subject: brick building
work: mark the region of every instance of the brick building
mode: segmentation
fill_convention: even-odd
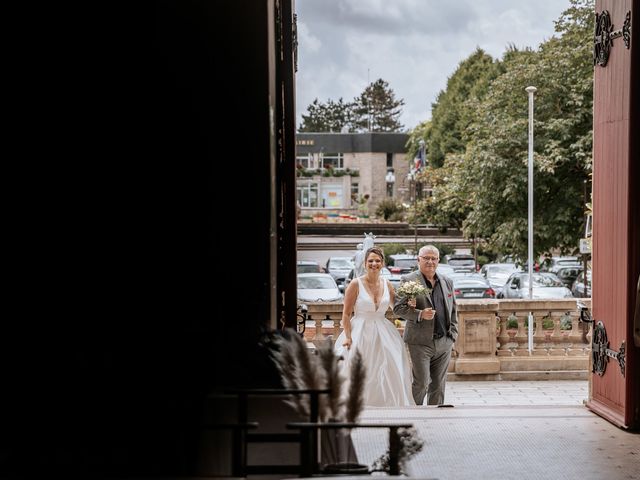
[[[380,200],[390,197],[405,202],[410,202],[411,186],[407,178],[409,163],[406,158],[405,147],[409,135],[405,133],[296,133],[296,144],[297,180],[296,178],[297,200],[302,209],[302,215],[312,215],[320,212],[343,214],[373,213]],[[362,207],[360,202],[367,194],[369,198]]]

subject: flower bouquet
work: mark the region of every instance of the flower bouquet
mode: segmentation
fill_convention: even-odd
[[[398,289],[397,293],[402,296],[411,299],[415,299],[419,295],[430,295],[431,289],[426,288],[425,286],[420,283],[416,281],[408,281],[401,284]]]

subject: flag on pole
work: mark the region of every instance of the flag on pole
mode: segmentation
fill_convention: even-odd
[[[421,146],[418,151],[415,158],[414,159],[414,167],[416,171],[421,171],[423,167],[424,168],[426,164],[425,157],[425,150],[424,146]]]

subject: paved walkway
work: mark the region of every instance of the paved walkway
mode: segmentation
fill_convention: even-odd
[[[460,406],[464,405],[507,406],[519,405],[570,406],[582,405],[588,397],[588,381],[483,381],[479,382],[457,381],[448,381],[445,396],[445,403]]]
[[[424,407],[390,408],[368,408],[360,420],[369,422],[411,421],[425,442],[423,450],[412,458],[407,467],[408,472],[413,478],[446,480],[489,479],[536,480],[540,479],[595,480],[640,479],[640,435],[621,430],[588,410],[582,403],[588,396],[588,381],[554,381],[472,382],[448,382],[445,402],[452,404],[453,408]],[[360,463],[369,465],[387,449],[387,432],[382,430],[354,430],[353,437]]]

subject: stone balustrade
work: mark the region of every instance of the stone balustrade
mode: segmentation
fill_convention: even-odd
[[[580,323],[575,299],[539,300],[513,300],[475,299],[458,301],[459,323],[459,336],[454,348],[449,375],[461,379],[474,378],[514,380],[521,379],[587,379],[590,368],[591,338],[590,324]],[[309,317],[304,338],[312,344],[330,337],[335,339],[341,331],[342,303],[309,303]],[[534,330],[532,351],[528,350],[528,330],[526,322],[530,311],[533,315]],[[514,315],[518,325],[517,329],[507,329],[507,321]],[[395,319],[389,309],[386,316],[391,322]],[[589,308],[591,299],[580,299]]]

